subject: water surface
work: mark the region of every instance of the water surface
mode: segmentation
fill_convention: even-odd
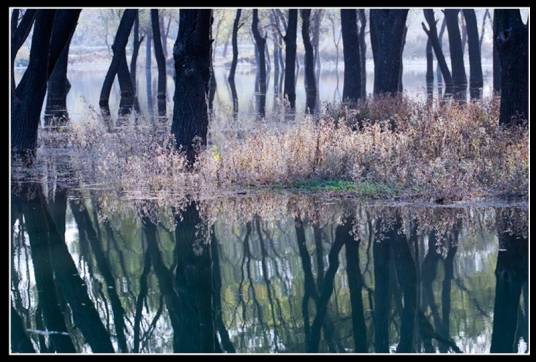
[[[527,352],[528,284],[527,206],[523,204],[495,204],[436,207],[365,202],[346,197],[280,192],[257,193],[201,200],[185,199],[174,201],[134,197],[108,190],[50,187],[18,182],[12,193],[11,284],[10,302],[35,350],[43,352],[134,352],[151,353],[196,352],[335,352],[441,352],[486,353],[492,351]]]

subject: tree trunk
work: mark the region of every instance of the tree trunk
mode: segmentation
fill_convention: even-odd
[[[198,143],[202,146],[206,146],[208,125],[207,101],[210,73],[210,48],[211,44],[210,35],[210,29],[212,22],[212,10],[186,10],[180,9],[180,16],[179,31],[174,47],[175,73],[175,87],[173,117],[171,131],[175,138],[177,147],[185,150],[189,165],[193,165],[195,158],[196,144]]]
[[[422,25],[424,31],[425,31],[430,41],[438,62],[439,68],[441,69],[442,77],[445,83],[446,88],[445,90],[445,94],[450,94],[452,91],[452,77],[444,56],[440,42],[437,34],[436,21],[434,15],[433,10],[429,9],[424,9],[423,12],[429,28],[427,29],[423,22]],[[438,77],[438,84],[440,80],[440,77]]]
[[[12,148],[17,153],[31,152],[27,160],[31,162],[31,157],[36,148],[37,140],[37,135],[41,111],[46,91],[46,83],[62,51],[76,28],[80,10],[38,10],[36,17],[30,53],[30,61],[22,79],[16,89],[15,94],[12,98],[11,129]]]
[[[446,27],[446,22],[444,16],[443,19],[440,30],[438,36],[439,49],[443,50],[443,38]],[[442,73],[441,68],[438,63],[436,67],[436,76],[438,80],[438,94],[440,95],[442,92],[440,88],[440,85],[442,85],[444,80],[443,77]],[[433,10],[427,10],[423,12],[427,13],[425,12],[427,11],[431,11],[433,15]]]
[[[295,102],[296,98],[295,85],[296,72],[295,74],[296,62],[296,50],[297,28],[298,9],[288,9],[288,24],[285,36],[284,35],[285,49],[285,70],[284,93],[285,100],[288,100],[290,108],[293,112],[295,109]]]
[[[356,105],[361,95],[361,82],[360,61],[359,44],[357,26],[357,18],[355,9],[340,9],[341,23],[341,28],[343,45],[344,63],[343,103],[347,103]]]
[[[68,56],[71,37],[65,46],[47,83],[47,98],[44,119],[45,125],[50,126],[58,126],[65,125],[68,119],[68,115],[66,101],[67,95],[71,87],[70,83],[67,78]]]
[[[280,67],[281,47],[280,40],[278,36],[276,31],[277,23],[277,18],[272,11],[270,14],[270,19],[272,26],[272,36],[274,49],[273,52],[274,74],[274,96],[276,103],[279,98],[280,92],[279,84],[279,80],[281,71]]]
[[[310,38],[310,19],[311,9],[303,9],[300,11],[302,20],[302,37],[305,50],[304,61],[305,75],[304,79],[305,83],[306,101],[306,113],[315,113],[316,93],[316,86],[314,68],[314,60],[313,47]]]
[[[426,80],[428,100],[431,101],[433,97],[433,89],[434,75],[433,54],[433,50],[431,41],[428,37],[427,41],[426,50],[427,69],[426,72]]]
[[[498,34],[496,40],[501,68],[501,96],[500,117],[499,124],[506,126],[518,124],[522,124],[528,120],[528,26],[523,24],[519,10],[495,10],[495,15],[500,25]]]
[[[459,9],[445,9],[444,13],[446,21],[449,41],[450,56],[452,73],[452,77],[454,97],[459,100],[466,101],[467,81],[464,64],[462,44],[458,20]]]
[[[480,48],[477,21],[474,9],[464,9],[463,13],[465,20],[467,31],[470,70],[470,95],[472,99],[480,99],[483,85],[483,78]]]
[[[374,61],[374,95],[394,95],[398,93],[402,58],[403,36],[408,11],[407,9],[385,10],[380,10],[372,9],[370,12],[370,25],[371,43]]]
[[[400,58],[399,71],[398,92],[401,94],[403,91],[403,51],[405,46],[406,40],[407,30],[407,26],[405,26],[403,31],[402,44],[401,48],[400,49]]]
[[[152,35],[148,30],[146,36],[147,40],[146,42],[145,65],[146,84],[147,100],[147,106],[150,117],[153,115],[153,105],[152,82],[152,55],[151,57],[152,49],[151,51],[152,45]]]
[[[501,68],[500,64],[499,55],[497,47],[497,38],[500,32],[499,28],[499,24],[497,20],[498,16],[497,10],[494,10],[493,23],[493,90],[495,94],[500,94],[501,86],[501,76],[500,72]]]
[[[130,67],[130,74],[132,86],[133,87],[134,103],[135,110],[139,113],[140,111],[139,102],[137,92],[137,81],[136,77],[137,67],[137,60],[141,44],[144,39],[143,35],[140,40],[139,31],[139,14],[137,14],[134,25],[133,51],[131,58]]]
[[[265,108],[266,86],[266,61],[265,54],[266,38],[261,36],[258,28],[259,18],[257,9],[253,9],[252,26],[252,31],[255,42],[257,58],[257,71],[258,81],[255,86],[256,96],[257,113],[261,118],[265,118]]]
[[[319,50],[320,42],[320,33],[321,23],[323,15],[323,10],[318,8],[315,12],[315,15],[313,19],[313,28],[312,32],[313,38],[314,60],[315,68],[315,83],[316,91],[315,112],[318,113],[320,112],[320,93],[319,95],[320,81],[321,66],[320,57],[320,48]]]
[[[238,113],[238,98],[235,83],[235,76],[238,58],[238,32],[240,25],[241,9],[237,9],[233,25],[232,32],[232,57],[231,68],[229,73],[228,80],[230,85],[233,105],[233,116],[236,120]]]
[[[158,117],[166,117],[167,113],[166,106],[166,90],[167,86],[166,77],[167,79],[166,70],[166,60],[162,45],[161,38],[159,22],[159,17],[158,10],[151,9],[151,16],[152,28],[154,43],[154,49],[158,70],[158,86],[157,97]]]
[[[138,11],[134,9],[126,9],[123,14],[112,46],[113,55],[112,60],[105,77],[101,90],[99,104],[104,113],[109,113],[109,99],[113,83],[116,75],[117,75],[121,91],[120,109],[119,114],[123,116],[129,113],[133,105],[133,89],[128,68],[125,49],[128,42],[128,39]]]
[[[361,97],[364,101],[367,97],[366,82],[367,84],[366,63],[366,52],[367,48],[365,38],[366,20],[365,9],[359,9],[358,12],[360,24],[359,33],[359,43],[360,65],[360,71],[361,77],[360,75]]]

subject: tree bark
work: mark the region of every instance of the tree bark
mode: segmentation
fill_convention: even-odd
[[[117,74],[121,92],[120,106],[119,112],[120,116],[126,116],[132,108],[133,104],[133,88],[128,67],[125,50],[131,30],[135,20],[138,10],[134,9],[126,9],[123,14],[112,46],[113,56],[112,61],[109,67],[104,80],[100,95],[99,105],[103,110],[104,113],[109,113],[109,99],[113,82]]]
[[[158,117],[166,117],[167,113],[166,106],[166,90],[167,86],[166,77],[167,79],[166,70],[166,60],[162,45],[160,30],[158,9],[151,9],[151,19],[154,44],[155,59],[156,59],[158,70],[158,82],[157,99]]]
[[[446,27],[446,22],[444,16],[440,28],[438,36],[439,48],[439,49],[443,50],[443,38]],[[444,80],[440,66],[439,67],[439,63],[436,67],[436,76],[438,80],[438,94],[441,94],[440,85],[442,85]],[[427,11],[432,11],[432,15],[433,14],[433,10],[429,10]]]
[[[133,51],[131,58],[130,67],[130,71],[131,81],[133,88],[134,102],[134,106],[137,112],[140,112],[139,102],[138,98],[137,89],[137,80],[136,76],[137,68],[137,60],[141,44],[144,39],[143,35],[140,39],[139,32],[139,14],[137,14],[134,25]]]
[[[462,44],[458,20],[459,9],[445,9],[444,13],[446,21],[449,41],[450,56],[452,73],[452,77],[454,97],[459,100],[466,101],[467,80],[464,63]]]
[[[231,68],[229,73],[228,80],[230,85],[233,105],[233,116],[236,120],[238,113],[238,98],[235,83],[235,76],[238,58],[238,32],[240,25],[241,9],[237,9],[235,17],[233,24],[232,33],[232,57]]]
[[[375,67],[374,68],[374,95],[397,95],[399,87],[404,30],[408,11],[407,9],[385,10],[380,10],[372,9],[370,12],[370,26],[371,42]]]
[[[428,37],[427,41],[426,50],[427,69],[426,72],[426,80],[428,100],[431,101],[433,97],[433,89],[434,75],[433,54],[433,50],[431,41]]]
[[[210,35],[210,29],[212,22],[212,10],[186,10],[180,9],[180,16],[179,31],[174,47],[175,73],[175,87],[173,117],[171,131],[175,138],[177,147],[184,149],[189,164],[194,165],[196,145],[198,143],[202,146],[206,146],[208,125],[207,98],[210,74],[210,48],[211,44]]]
[[[344,63],[343,103],[347,103],[356,105],[361,95],[361,82],[360,59],[358,34],[357,23],[357,15],[355,9],[340,9],[341,23],[341,28],[343,45]]]
[[[367,92],[366,87],[367,89],[366,59],[366,55],[367,47],[365,39],[366,20],[365,9],[359,9],[358,12],[360,24],[359,33],[359,51],[360,57],[361,89],[361,98],[364,100],[367,96]]]
[[[47,98],[44,117],[45,126],[57,126],[66,125],[68,118],[68,114],[66,102],[67,95],[71,87],[67,77],[68,60],[69,48],[72,36],[65,46],[56,64],[47,84]]]
[[[257,57],[257,73],[258,81],[255,86],[256,96],[257,113],[261,118],[265,118],[265,112],[266,82],[266,59],[265,55],[266,37],[262,37],[259,31],[258,25],[259,23],[258,10],[253,8],[252,27],[252,32],[255,42]]]
[[[304,61],[305,75],[304,79],[305,83],[306,101],[306,113],[315,113],[316,93],[316,86],[314,68],[314,58],[313,47],[310,38],[310,19],[311,9],[302,9],[300,12],[302,20],[302,37],[305,50]]]
[[[146,36],[147,39],[145,47],[146,47],[145,60],[146,89],[147,97],[147,106],[150,117],[153,115],[153,106],[152,83],[152,55],[151,57],[152,51],[152,35],[148,29]]]
[[[288,24],[285,36],[284,35],[285,49],[285,69],[284,92],[284,97],[288,100],[291,111],[295,111],[295,102],[296,98],[295,87],[295,81],[296,75],[295,71],[296,67],[296,49],[298,9],[288,9]]]
[[[405,46],[406,40],[407,30],[407,26],[404,26],[403,33],[402,41],[402,45],[400,49],[399,67],[399,71],[398,92],[401,94],[403,91],[403,51]]]
[[[528,119],[528,26],[523,24],[519,10],[495,10],[495,15],[500,25],[498,34],[496,40],[501,69],[500,73],[501,77],[501,100],[499,124],[505,126],[524,124]]]
[[[444,80],[446,88],[445,90],[445,94],[450,94],[452,91],[452,77],[444,56],[438,35],[437,34],[436,21],[434,15],[433,10],[429,9],[424,9],[423,12],[426,20],[428,24],[428,30],[423,22],[422,25],[423,29],[426,33],[433,49],[435,53],[438,64],[441,70],[443,80]],[[439,82],[439,76],[438,78],[438,84]]]
[[[30,53],[30,62],[12,98],[11,129],[12,148],[17,154],[30,152],[28,161],[31,161],[37,142],[37,135],[41,111],[46,91],[46,83],[63,49],[75,30],[80,12],[80,10],[38,10],[36,17]]]
[[[477,21],[474,9],[464,9],[463,13],[465,20],[467,31],[470,70],[470,95],[472,99],[480,99],[483,85],[483,77],[481,59],[480,47],[477,23]]]

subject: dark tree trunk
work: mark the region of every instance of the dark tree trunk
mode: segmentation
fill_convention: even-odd
[[[426,20],[428,24],[428,30],[423,22],[422,25],[423,29],[426,33],[433,49],[435,53],[438,64],[441,70],[443,80],[444,80],[446,88],[445,93],[449,95],[452,91],[452,77],[444,56],[439,38],[437,34],[436,21],[434,15],[433,10],[429,9],[424,9],[423,11]],[[438,83],[440,81],[438,76]]]
[[[30,53],[30,62],[12,98],[11,129],[12,148],[15,152],[22,153],[29,151],[31,156],[36,147],[40,114],[46,91],[46,84],[63,49],[72,35],[76,27],[80,10],[38,10],[36,17]]]
[[[501,98],[500,117],[499,124],[506,126],[518,124],[522,124],[528,120],[528,26],[523,24],[519,10],[512,11],[508,10],[495,10],[495,15],[500,24],[499,31],[496,39],[501,67]]]
[[[154,46],[155,58],[157,63],[158,71],[158,86],[157,97],[158,117],[166,117],[167,113],[166,106],[166,90],[167,86],[166,81],[166,58],[163,50],[160,31],[158,10],[151,9],[151,15],[152,29],[154,42]]]
[[[62,52],[47,83],[47,99],[44,117],[45,125],[50,126],[59,126],[67,124],[68,114],[66,102],[67,95],[71,87],[67,77],[67,73],[69,49],[71,39],[69,39]]]
[[[434,75],[433,52],[432,43],[430,39],[429,38],[427,39],[426,52],[427,67],[426,74],[426,80],[428,100],[431,101],[433,97],[433,89]]]
[[[459,9],[445,9],[444,12],[447,26],[452,74],[453,90],[455,99],[466,101],[467,81],[464,64],[462,44],[458,20]]]
[[[523,285],[527,282],[528,276],[528,238],[520,233],[513,230],[509,224],[521,221],[515,219],[510,215],[511,209],[496,209],[496,218],[499,246],[499,250],[495,272],[496,278],[495,304],[494,306],[492,336],[490,353],[513,353],[517,352],[517,342],[515,339],[515,334],[517,326],[517,314],[520,307],[520,296]]]
[[[113,56],[112,61],[109,67],[104,80],[100,95],[99,105],[103,110],[103,114],[109,114],[109,99],[113,83],[116,75],[117,75],[121,92],[119,111],[120,116],[126,116],[131,111],[134,101],[133,88],[128,67],[125,48],[128,42],[129,36],[136,17],[139,11],[135,9],[126,9],[123,14],[112,46]]]
[[[300,11],[302,20],[302,37],[305,51],[304,60],[304,69],[305,78],[304,76],[306,99],[306,113],[315,113],[316,93],[316,87],[314,67],[314,60],[313,47],[310,38],[310,19],[311,9],[303,9]]]
[[[298,9],[288,9],[288,24],[285,36],[284,35],[285,47],[285,70],[284,93],[285,100],[288,100],[290,108],[293,112],[295,109],[295,103],[296,97],[295,86],[296,80],[295,82],[296,75],[295,71],[296,67],[296,49],[297,29]]]
[[[266,83],[266,59],[265,54],[266,38],[260,34],[258,26],[259,23],[258,10],[253,8],[252,25],[252,31],[255,42],[257,58],[257,75],[258,81],[255,86],[256,96],[257,114],[262,118],[266,117],[265,116]]]
[[[11,86],[12,92],[11,96],[13,99],[16,86],[14,76],[14,64],[16,56],[18,51],[25,41],[29,34],[33,24],[37,10],[31,9],[26,10],[19,24],[18,22],[19,10],[15,8],[12,13],[11,24]]]
[[[130,73],[131,81],[133,89],[134,101],[134,106],[137,112],[140,113],[139,102],[137,92],[137,80],[136,76],[137,68],[137,60],[141,44],[144,39],[143,35],[140,39],[139,32],[139,14],[137,14],[134,25],[133,51],[131,58],[130,67]]]
[[[171,131],[175,137],[177,147],[182,147],[185,151],[189,164],[192,165],[195,159],[195,143],[199,142],[201,146],[206,146],[208,125],[207,101],[210,73],[210,48],[211,44],[210,35],[210,29],[212,22],[212,10],[180,10],[180,15],[179,31],[174,47],[175,73],[175,86],[173,119]]]
[[[314,14],[313,21],[312,40],[313,46],[315,73],[315,84],[316,92],[315,109],[315,113],[319,113],[320,109],[320,94],[319,96],[321,66],[320,57],[320,33],[321,23],[323,15],[323,9],[317,9]]]
[[[501,68],[497,46],[497,39],[500,31],[499,27],[498,16],[498,10],[494,10],[493,21],[493,90],[495,94],[500,94],[501,88]]]
[[[232,32],[232,59],[231,68],[229,73],[228,80],[230,85],[233,105],[233,116],[236,120],[238,113],[238,99],[235,82],[235,76],[238,58],[238,31],[241,25],[240,26],[241,9],[237,9],[233,25]]]
[[[398,92],[401,93],[403,92],[403,51],[405,46],[406,40],[407,30],[407,26],[405,26],[403,32],[403,36],[402,45],[400,49],[400,58],[399,71]]]
[[[470,95],[472,99],[480,99],[483,85],[483,76],[482,69],[480,48],[477,21],[474,9],[464,9],[463,13],[465,20],[467,31],[468,45],[470,69]]]
[[[367,96],[366,84],[367,80],[366,67],[366,52],[367,48],[365,38],[366,20],[365,9],[359,9],[358,12],[360,24],[359,33],[359,44],[360,66],[360,71],[361,77],[360,75],[361,83],[360,81],[361,89],[361,98],[364,100]]]
[[[152,49],[151,51],[152,45],[152,35],[148,31],[146,35],[147,40],[146,42],[145,65],[146,84],[147,100],[147,106],[150,117],[153,115],[153,105],[152,82],[152,55],[151,57]]]
[[[273,45],[274,49],[273,52],[274,74],[274,100],[275,98],[274,106],[276,105],[279,98],[280,92],[279,82],[281,70],[280,67],[281,48],[280,39],[276,31],[276,27],[278,30],[278,25],[277,18],[272,11],[270,14],[270,19],[272,27],[272,33]]]
[[[343,102],[356,105],[361,95],[361,82],[360,59],[356,9],[341,9],[340,13],[341,19],[341,28],[343,45],[344,63]]]
[[[442,92],[441,87],[444,81],[441,68],[438,63],[436,67],[436,77],[438,80],[438,92],[439,96]],[[444,16],[443,19],[440,30],[439,31],[438,37],[439,49],[443,50],[443,38],[446,27],[446,22]],[[432,13],[433,15],[433,10],[427,10],[423,12],[425,12],[425,15],[427,11]]]
[[[213,104],[216,92],[217,86],[217,84],[215,76],[214,69],[211,61],[210,74],[209,86],[208,99],[208,108],[211,115],[213,114]]]
[[[404,29],[408,12],[408,9],[384,10],[371,9],[370,12],[370,27],[371,43],[374,61],[374,95],[394,95],[398,93],[401,67]]]

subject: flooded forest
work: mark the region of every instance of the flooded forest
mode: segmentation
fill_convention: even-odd
[[[529,225],[528,8],[396,8],[228,8],[10,8],[10,150],[9,341],[12,354],[135,354],[412,353],[529,354]]]

